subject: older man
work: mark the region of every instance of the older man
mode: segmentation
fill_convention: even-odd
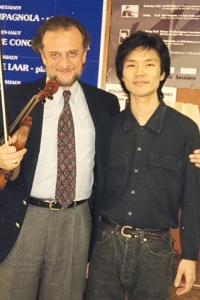
[[[51,79],[57,81],[59,87],[52,100],[47,100],[44,105],[38,104],[31,113],[33,123],[26,147],[28,153],[24,156],[26,150],[16,151],[15,146],[0,146],[0,168],[8,170],[14,170],[15,174],[20,169],[18,177],[13,181],[9,181],[0,193],[0,300],[56,300],[81,300],[83,293],[91,227],[91,219],[88,201],[91,195],[94,182],[93,168],[96,161],[98,174],[98,167],[99,155],[94,153],[108,146],[107,135],[109,118],[120,111],[117,98],[113,95],[79,81],[86,58],[90,40],[89,34],[79,21],[66,16],[56,16],[46,21],[39,27],[32,44],[34,50],[40,54],[47,72],[46,76],[35,82],[9,88],[6,92],[10,122],[14,120],[16,116],[33,96],[44,88],[46,80]]]

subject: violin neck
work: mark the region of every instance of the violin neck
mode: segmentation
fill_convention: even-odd
[[[28,114],[34,103],[36,98],[36,95],[34,95],[24,108],[13,122],[10,127],[9,130],[9,136],[13,136],[11,135],[16,131],[17,127],[22,119],[27,115],[28,115]],[[5,140],[4,135],[0,140],[0,145],[4,144],[5,142]]]

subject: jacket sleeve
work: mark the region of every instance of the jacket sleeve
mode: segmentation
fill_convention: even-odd
[[[185,161],[183,173],[182,187],[182,191],[180,199],[181,216],[180,219],[180,235],[182,250],[182,258],[187,259],[198,261],[198,257],[200,241],[200,169],[194,166],[194,164],[189,161],[189,154],[192,153],[196,149],[200,148],[200,137],[198,128],[195,123],[191,131],[190,129],[190,134],[185,142],[186,146],[184,156],[185,154]]]

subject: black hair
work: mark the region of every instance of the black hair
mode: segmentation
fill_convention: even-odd
[[[141,48],[149,50],[150,49],[154,49],[157,53],[160,59],[161,63],[161,75],[164,71],[165,75],[165,78],[161,81],[160,82],[157,92],[158,98],[160,102],[163,98],[162,88],[166,80],[170,73],[170,58],[169,51],[167,46],[159,35],[153,34],[148,34],[147,32],[141,31],[137,31],[124,40],[122,44],[118,47],[118,49],[116,57],[116,72],[122,86],[122,87],[127,94],[131,93],[127,90],[125,85],[122,79],[123,75],[123,68],[125,59],[129,53],[136,49],[137,48]]]

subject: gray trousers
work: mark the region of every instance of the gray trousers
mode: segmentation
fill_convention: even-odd
[[[53,211],[47,208],[41,208],[30,204],[21,230],[18,238],[13,248],[7,257],[0,265],[0,300],[82,300],[85,278],[86,267],[88,255],[88,249],[91,230],[91,219],[89,207],[87,202],[78,206],[65,210]]]

